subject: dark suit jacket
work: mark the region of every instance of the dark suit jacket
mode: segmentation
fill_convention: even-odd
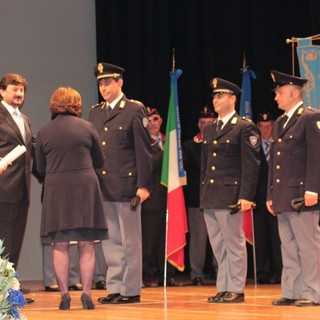
[[[229,205],[236,204],[239,199],[253,200],[255,194],[260,162],[259,156],[260,144],[260,138],[255,125],[247,120],[240,118],[236,113],[218,134],[216,131],[217,121],[207,126],[204,131],[202,151],[201,176],[200,207],[204,208],[227,209]]]
[[[268,179],[268,163],[263,149],[261,145],[260,152],[260,164],[259,175],[257,185],[256,195],[255,196],[256,208],[255,212],[260,212],[267,213],[266,210],[267,185]]]
[[[89,117],[89,121],[93,123],[96,127],[100,136],[105,157],[104,167],[97,171],[100,181],[103,194],[108,201],[112,201],[129,202],[136,193],[138,187],[142,187],[151,190],[152,184],[151,140],[148,128],[148,121],[146,115],[144,106],[123,96],[112,112],[107,115],[104,105],[95,107],[91,110]]]
[[[194,139],[190,139],[183,144],[183,154],[184,168],[187,174],[187,185],[184,187],[186,198],[187,207],[198,208],[200,203],[200,176],[201,156],[201,152],[202,142],[195,142]]]
[[[268,190],[268,200],[273,200],[273,208],[276,213],[289,211],[293,211],[290,205],[291,200],[298,197],[302,197],[306,190],[320,194],[320,150],[319,146],[320,140],[320,112],[314,109],[305,108],[302,104],[292,116],[284,129],[282,129],[281,116],[274,123],[269,167]],[[306,207],[305,210],[320,209],[319,205],[312,207]]]
[[[167,187],[166,187],[160,183],[161,179],[162,168],[163,152],[157,144],[152,144],[152,175],[153,179],[152,188],[152,192],[150,196],[142,205],[142,211],[159,211],[160,214],[166,211],[167,205]]]
[[[12,118],[10,114],[0,101],[0,157],[3,157],[18,145],[25,145],[28,151],[22,155],[11,164],[4,173],[0,175],[0,202],[11,203],[16,203],[26,194],[29,200],[30,192],[30,182],[31,160],[31,154],[33,151],[32,136],[30,124],[28,117],[22,113],[22,117],[24,121],[26,130],[26,143],[24,142],[19,129],[15,122]]]

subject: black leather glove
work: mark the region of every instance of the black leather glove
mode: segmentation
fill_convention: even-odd
[[[138,206],[140,203],[140,197],[138,196],[136,196],[132,198],[130,203],[130,207],[132,211],[135,211]]]

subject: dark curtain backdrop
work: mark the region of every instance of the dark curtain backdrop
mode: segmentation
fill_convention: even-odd
[[[274,95],[271,91],[273,85],[270,76],[270,70],[274,69],[290,74],[292,69],[291,45],[286,44],[285,39],[293,37],[306,37],[320,33],[320,1],[316,0],[295,1],[291,0],[226,0],[222,1],[214,0],[96,0],[97,46],[97,60],[119,65],[126,68],[124,90],[127,97],[142,101],[145,105],[158,108],[165,121],[168,109],[170,82],[169,73],[172,67],[172,52],[175,47],[176,67],[182,69],[183,73],[178,83],[180,112],[182,131],[182,141],[191,138],[197,131],[197,118],[201,107],[206,104],[212,106],[211,92],[208,81],[216,76],[231,81],[241,86],[241,69],[245,52],[247,63],[256,74],[257,79],[252,81],[252,101],[254,121],[261,112],[271,112],[275,117],[280,114],[273,99]],[[295,52],[296,68],[296,75],[300,75]]]

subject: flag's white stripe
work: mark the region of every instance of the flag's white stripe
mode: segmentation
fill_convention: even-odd
[[[178,165],[177,144],[176,133],[176,129],[175,129],[170,132],[169,143],[169,152],[170,158],[169,156],[168,171],[168,192],[172,191],[180,186],[179,175]]]

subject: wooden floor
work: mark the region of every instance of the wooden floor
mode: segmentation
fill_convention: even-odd
[[[320,313],[320,307],[276,307],[271,305],[271,301],[280,296],[280,286],[275,284],[269,285],[261,285],[247,284],[245,291],[245,303],[225,305],[226,304],[211,304],[207,303],[207,298],[215,294],[217,289],[212,285],[197,287],[192,286],[174,287],[170,287],[165,290],[163,287],[142,289],[141,299],[141,303],[128,305],[102,305],[95,301],[101,296],[105,296],[106,291],[96,290],[92,290],[92,296],[96,305],[96,310],[82,310],[80,299],[81,291],[74,291],[70,292],[71,298],[71,309],[68,311],[61,311],[57,308],[60,302],[60,293],[53,293],[45,292],[40,282],[21,283],[32,290],[26,297],[31,297],[35,299],[34,303],[26,306],[20,311],[29,320],[57,320],[61,319],[68,320],[80,320],[84,319],[105,320],[111,319],[124,320],[150,320],[156,320],[160,319],[169,320],[204,320],[208,319],[213,320],[248,320],[257,319],[261,320],[284,319],[295,319],[300,320],[315,319],[319,317]]]

